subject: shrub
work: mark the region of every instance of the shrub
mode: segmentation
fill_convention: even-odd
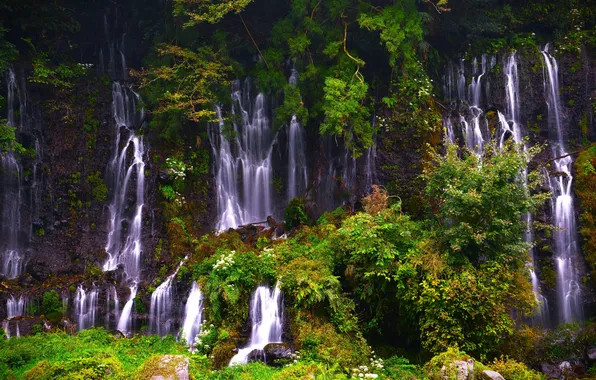
[[[496,359],[490,366],[491,369],[497,372],[501,375],[508,380],[539,380],[543,379],[543,376],[537,372],[527,368],[525,364],[521,363],[509,358],[505,357],[501,357],[500,359]]]
[[[310,220],[305,211],[305,202],[304,198],[297,197],[291,200],[285,211],[285,217],[284,217],[287,229],[291,229],[297,227],[301,225],[306,225],[310,224]]]
[[[49,291],[43,294],[42,303],[42,310],[45,315],[48,315],[54,313],[62,313],[62,303],[60,295],[54,290]]]

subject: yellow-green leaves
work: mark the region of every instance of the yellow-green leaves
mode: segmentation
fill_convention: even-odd
[[[174,9],[174,14],[179,16],[184,15],[190,19],[183,26],[188,27],[204,22],[214,24],[219,22],[225,16],[229,13],[234,13],[239,14],[243,9],[254,0],[218,0],[214,1],[208,0],[175,0]]]

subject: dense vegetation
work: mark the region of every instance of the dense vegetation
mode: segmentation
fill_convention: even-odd
[[[125,79],[140,91],[147,114],[140,132],[151,142],[150,160],[160,173],[154,190],[163,234],[143,259],[154,278],[147,279],[135,301],[135,312],[146,315],[148,306],[143,302],[186,256],[175,280],[188,287],[195,280],[204,292],[204,323],[200,341],[191,350],[173,337],[146,336],[146,325],[132,338],[120,338],[100,328],[69,335],[60,326],[47,333],[37,324],[33,336],[0,341],[0,378],[55,379],[142,379],[158,372],[161,354],[188,356],[191,376],[198,379],[286,379],[333,378],[440,379],[455,375],[454,361],[476,358],[476,370],[493,369],[508,379],[542,379],[536,370],[542,361],[583,361],[596,342],[596,327],[590,323],[562,325],[550,332],[530,325],[538,306],[528,271],[532,243],[523,238],[529,228],[547,238],[555,229],[542,219],[528,227],[525,215],[542,213],[551,195],[544,189],[543,147],[491,141],[482,156],[456,145],[443,145],[440,69],[452,57],[528,49],[552,40],[578,62],[583,51],[594,53],[596,6],[589,1],[373,0],[174,0],[169,2],[130,0],[120,7],[135,23],[135,58]],[[207,233],[214,221],[205,219],[213,199],[208,123],[216,121],[215,105],[230,103],[230,83],[242,77],[254,77],[257,89],[274,99],[273,124],[278,130],[294,116],[305,126],[311,141],[327,138],[342,142],[357,159],[384,133],[379,145],[404,144],[417,159],[407,168],[387,166],[388,172],[411,171],[416,180],[406,184],[397,181],[376,187],[353,207],[340,207],[315,219],[310,198],[296,197],[285,208],[286,239],[274,239],[270,232],[246,236],[241,232]],[[28,83],[42,96],[42,108],[58,126],[84,135],[85,150],[75,160],[88,164],[102,125],[100,113],[112,79],[79,60],[92,54],[88,42],[101,38],[94,24],[100,20],[105,3],[58,0],[41,5],[31,0],[0,0],[0,11],[11,16],[0,21],[0,73],[13,64],[24,65]],[[278,285],[283,292],[294,354],[270,367],[260,363],[226,368],[236,348],[245,343],[250,296],[259,284]],[[581,200],[583,252],[591,273],[584,283],[596,282],[596,152],[587,130],[578,145],[577,194]],[[108,188],[99,169],[62,177],[73,221],[88,218],[86,211],[108,199]],[[67,290],[79,280],[105,280],[101,271],[102,245],[93,261],[76,260],[85,269],[71,279],[51,279],[34,287],[42,302],[31,312],[59,325],[65,313],[58,294],[48,283]],[[0,155],[32,160],[36,153],[33,144],[19,136],[17,129],[0,119]],[[223,113],[224,131],[232,138],[234,115]],[[8,291],[29,285],[15,281],[1,284]],[[299,72],[298,82],[292,85],[287,77],[293,68]],[[36,227],[35,234],[44,236],[43,228]],[[593,362],[587,374],[596,376]],[[98,228],[93,223],[78,230]]]

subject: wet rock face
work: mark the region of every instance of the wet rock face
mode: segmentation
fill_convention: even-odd
[[[255,362],[259,361],[263,362],[268,365],[274,365],[278,359],[285,359],[289,358],[292,353],[292,350],[289,344],[283,343],[270,343],[265,346],[263,350],[256,349],[249,353],[248,358],[248,362]]]

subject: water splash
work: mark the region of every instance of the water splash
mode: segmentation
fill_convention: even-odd
[[[78,325],[78,331],[83,330],[91,327],[95,325],[98,296],[98,291],[95,287],[88,292],[84,289],[82,285],[79,285],[77,289],[74,304],[74,312]]]
[[[183,337],[189,347],[192,347],[195,336],[200,333],[202,319],[203,295],[197,283],[193,281],[192,287],[187,300],[185,308],[185,315],[180,336]]]
[[[130,288],[130,294],[129,298],[124,307],[121,313],[117,326],[117,330],[121,332],[126,336],[130,336],[132,332],[132,309],[137,293],[137,285],[135,282]]]
[[[174,323],[173,302],[173,294],[172,283],[180,268],[187,259],[187,257],[182,260],[176,269],[163,283],[159,285],[151,295],[150,314],[150,323],[149,330],[153,333],[162,336],[170,333]]]
[[[263,350],[266,345],[270,343],[282,343],[283,315],[283,301],[281,291],[277,285],[274,289],[264,286],[259,286],[256,290],[252,298],[249,311],[252,328],[248,346],[239,350],[237,354],[232,358],[229,364],[230,366],[248,363],[249,354],[255,350],[264,356]]]
[[[548,122],[550,131],[555,135],[556,139],[552,145],[553,157],[563,157],[553,161],[556,173],[550,176],[549,184],[553,194],[552,203],[552,211],[554,219],[554,224],[561,229],[554,232],[554,248],[557,267],[557,302],[559,313],[559,322],[564,323],[583,320],[582,292],[580,287],[579,258],[577,240],[576,220],[572,190],[573,177],[572,172],[573,160],[571,156],[564,157],[567,153],[563,128],[563,119],[559,96],[558,67],[556,59],[549,52],[549,44],[541,51],[544,61],[544,78],[545,100],[548,106]]]

